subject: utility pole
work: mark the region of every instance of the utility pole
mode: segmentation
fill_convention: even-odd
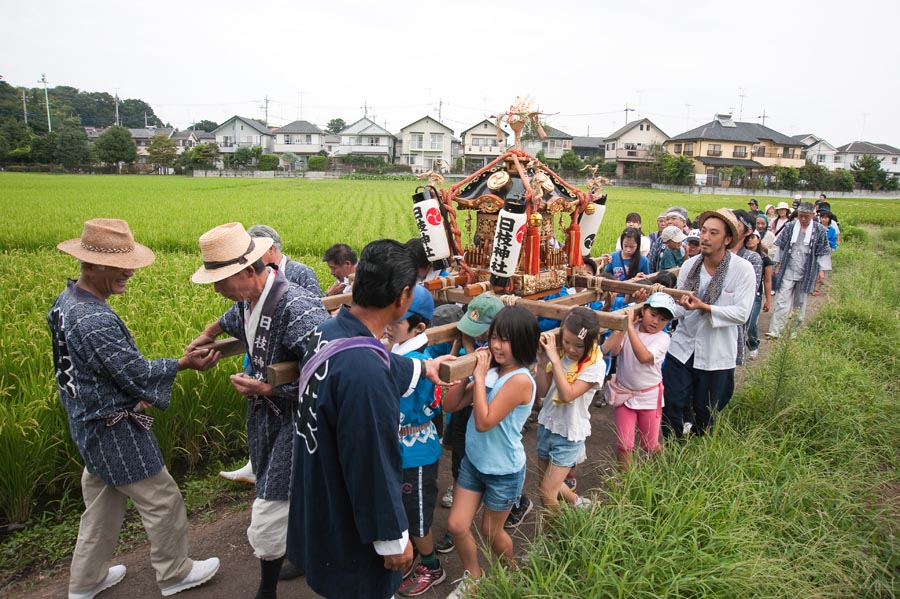
[[[118,88],[115,88],[116,93],[115,98],[115,126],[118,127],[120,126],[119,111],[119,105]]]
[[[636,110],[633,108],[629,108],[627,104],[627,102],[624,110],[625,114],[625,123],[627,126],[628,122],[628,112],[632,112]]]
[[[22,96],[23,110],[24,122],[26,126],[28,123],[28,116],[27,107],[26,92],[25,88],[22,88]]]
[[[693,105],[688,103],[684,105],[686,109],[686,117],[685,130],[688,130],[689,128],[690,115],[690,111]]]
[[[42,79],[38,82],[43,83],[44,87],[45,95],[45,100],[47,116],[48,128],[48,132],[52,132],[52,126],[50,112],[49,101],[46,76],[42,72]]]
[[[364,106],[359,108],[364,109],[364,118],[367,118],[368,116],[368,109],[371,108],[367,105],[367,101],[365,99],[364,101]]]
[[[765,122],[767,117],[766,112],[764,107],[764,109],[762,115],[758,116],[757,118],[762,120],[762,125],[765,126]]]
[[[269,100],[267,96],[267,94],[264,99],[264,105],[260,107],[264,109],[265,113],[264,122],[264,126],[268,127],[268,110]]]
[[[745,88],[739,88],[740,93],[739,94],[740,101],[739,108],[739,121],[742,120],[742,116],[743,102],[745,97],[747,97],[745,93]]]
[[[143,114],[144,118],[144,128],[146,129],[148,126],[147,119],[147,115],[145,110]]]

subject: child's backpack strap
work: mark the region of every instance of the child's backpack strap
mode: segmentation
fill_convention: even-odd
[[[360,337],[340,338],[329,342],[317,352],[303,365],[299,379],[299,394],[302,396],[313,374],[333,356],[346,350],[362,348],[368,348],[374,351],[384,363],[386,367],[390,367],[390,359],[389,352],[381,342],[372,337]]]

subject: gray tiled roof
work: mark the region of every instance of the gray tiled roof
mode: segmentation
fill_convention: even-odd
[[[548,125],[543,125],[543,129],[547,135],[547,138],[562,139],[574,139],[573,136],[555,128]]]
[[[668,141],[693,140],[710,140],[755,143],[765,140],[769,140],[778,145],[791,146],[801,146],[800,142],[793,138],[760,124],[744,122],[734,122],[734,127],[724,127],[719,120],[714,120],[699,127],[672,137]]]
[[[890,145],[884,144],[861,141],[856,141],[841,146],[836,149],[837,152],[842,153],[869,154],[900,154],[900,150]]]
[[[429,119],[433,121],[450,132],[451,136],[454,132],[451,128],[446,125],[430,115],[426,115],[412,122],[405,126],[400,129],[401,132],[411,126],[425,119]],[[400,135],[396,136],[400,138]]]
[[[339,135],[376,135],[374,136],[385,135],[396,139],[396,136],[366,117],[364,117],[349,125],[339,132]]]
[[[468,132],[485,123],[489,124],[491,127],[487,130],[492,134],[496,134],[497,127],[495,122],[487,119],[485,119],[461,132],[460,136],[464,135]],[[500,129],[505,137],[509,137],[509,133],[501,128]]]
[[[595,148],[599,149],[604,144],[604,138],[601,137],[574,136],[572,142],[572,148]]]
[[[325,133],[319,127],[305,120],[296,120],[275,130],[274,133],[303,133],[308,134],[313,133],[322,135]]]
[[[230,122],[235,119],[240,119],[249,125],[258,132],[262,134],[268,135],[272,135],[271,130],[264,126],[264,125],[253,119],[236,115],[227,120],[219,126],[216,130],[217,130]]]

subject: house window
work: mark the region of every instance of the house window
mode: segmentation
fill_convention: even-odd
[[[857,162],[859,161],[860,157],[859,155],[854,155],[854,161]]]
[[[442,134],[430,134],[430,150],[439,150],[443,149]]]
[[[826,156],[823,154],[817,154],[817,162],[820,163],[824,163],[826,160]]]
[[[294,144],[292,135],[288,134],[284,134],[284,142],[282,142],[286,145],[290,145]]]
[[[682,152],[682,144],[680,143],[675,143],[673,147],[673,153],[676,154],[681,154]]]
[[[369,137],[368,140],[368,145],[371,146],[375,146],[379,145],[379,138],[377,137]]]
[[[891,161],[893,165],[894,164],[898,164],[898,157],[892,157]]]
[[[744,158],[747,156],[747,146],[735,146],[734,148],[733,157],[737,157]]]
[[[640,126],[639,124],[640,131],[643,131],[644,130],[644,126],[642,123]]]
[[[693,156],[693,144],[692,142],[690,143],[685,143],[684,146],[683,154],[687,156]]]
[[[839,155],[835,155],[834,157],[834,161],[835,163],[839,163],[842,162],[842,157]]]
[[[707,156],[721,156],[722,153],[721,148],[721,144],[709,144],[707,152]]]
[[[307,135],[306,134],[305,139],[306,144],[311,144],[312,142],[312,137],[311,135]]]
[[[408,158],[408,165],[415,165],[417,164],[416,159],[416,155],[409,155]]]
[[[424,148],[424,134],[411,134],[410,139],[410,148],[413,149],[420,149],[420,150]]]

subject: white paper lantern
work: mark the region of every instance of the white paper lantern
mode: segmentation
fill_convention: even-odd
[[[606,196],[604,195],[596,202],[589,204],[589,208],[593,205],[593,214],[588,214],[588,209],[582,214],[579,223],[581,235],[581,248],[582,256],[589,255],[597,234],[602,223],[606,209]]]
[[[527,217],[524,204],[518,205],[507,201],[507,206],[515,211],[509,210],[505,207],[499,211],[493,242],[490,266],[490,272],[497,277],[509,278],[515,273],[525,234]]]
[[[439,201],[430,195],[426,187],[423,191],[413,195],[413,212],[418,232],[423,242],[424,249],[429,261],[434,262],[449,258],[451,254],[442,212]]]

